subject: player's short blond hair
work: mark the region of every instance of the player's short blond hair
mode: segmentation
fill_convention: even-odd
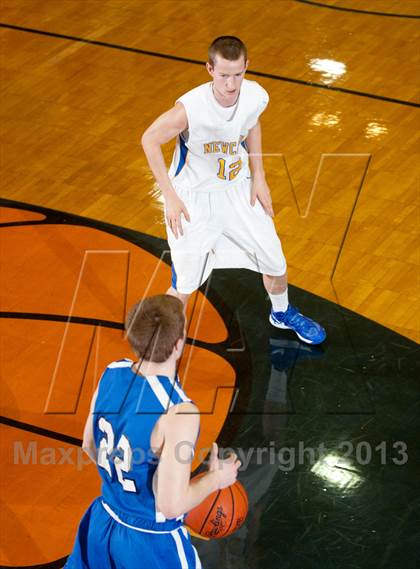
[[[185,317],[182,303],[178,298],[168,295],[159,295],[146,298],[134,305],[130,310],[127,316],[125,326],[128,340],[137,356],[142,360],[157,363],[165,362],[171,355],[177,341],[184,337]]]
[[[247,61],[247,49],[244,43],[238,38],[234,36],[220,36],[214,40],[209,47],[208,52],[208,56],[209,64],[214,68],[216,55],[220,55],[224,59],[232,61],[235,61],[243,55],[245,61]]]

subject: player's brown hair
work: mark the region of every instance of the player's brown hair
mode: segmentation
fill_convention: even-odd
[[[178,298],[168,295],[158,295],[152,297],[148,297],[137,303],[130,310],[127,316],[125,326],[127,337],[132,348],[140,359],[156,363],[161,363],[167,360],[170,356],[177,341],[184,336],[185,319],[182,302]]]
[[[234,36],[220,36],[214,40],[209,47],[208,52],[208,59],[211,66],[214,67],[216,54],[220,55],[224,59],[232,61],[236,61],[242,54],[245,62],[247,59],[247,49],[244,43],[238,38]]]

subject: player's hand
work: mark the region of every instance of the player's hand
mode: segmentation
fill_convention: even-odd
[[[274,212],[272,204],[271,193],[269,188],[266,182],[264,177],[254,178],[252,183],[251,196],[251,204],[253,208],[255,204],[257,199],[258,199],[265,211],[270,217],[274,217]]]
[[[183,232],[181,220],[181,214],[183,214],[186,220],[190,223],[190,217],[187,209],[184,203],[178,196],[175,191],[165,195],[165,201],[166,219],[167,223],[174,235],[177,240],[178,236],[179,235],[183,236]]]
[[[213,443],[209,461],[209,472],[215,472],[218,476],[218,489],[222,489],[234,484],[237,478],[238,470],[242,463],[238,460],[236,453],[232,453],[225,459],[218,459],[218,447],[216,443]]]

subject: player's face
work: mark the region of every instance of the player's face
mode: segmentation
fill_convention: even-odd
[[[249,63],[241,56],[238,60],[232,61],[221,58],[218,54],[215,58],[214,67],[207,63],[207,69],[213,80],[213,85],[215,96],[223,105],[228,106],[232,105],[236,102],[245,73]]]

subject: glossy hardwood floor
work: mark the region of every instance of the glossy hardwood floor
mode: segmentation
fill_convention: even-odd
[[[264,75],[247,77],[259,81],[270,93],[270,104],[262,119],[267,172],[277,213],[276,223],[288,261],[290,283],[336,302],[413,339],[419,340],[418,145],[418,20],[337,10],[292,0],[231,2],[111,0],[2,0],[2,23],[27,29],[1,28],[2,50],[2,175],[1,196],[90,217],[165,238],[160,198],[139,145],[141,133],[156,116],[171,106],[179,94],[209,79],[204,67],[196,63],[205,60],[207,44],[217,35],[237,34],[249,45],[250,69]],[[359,10],[405,14],[420,14],[419,3],[410,1],[364,0],[356,3]],[[325,0],[322,4],[354,8],[356,2]],[[38,34],[38,30],[73,38]],[[143,51],[125,51],[118,45]],[[170,158],[172,145],[168,145],[166,156]]]

